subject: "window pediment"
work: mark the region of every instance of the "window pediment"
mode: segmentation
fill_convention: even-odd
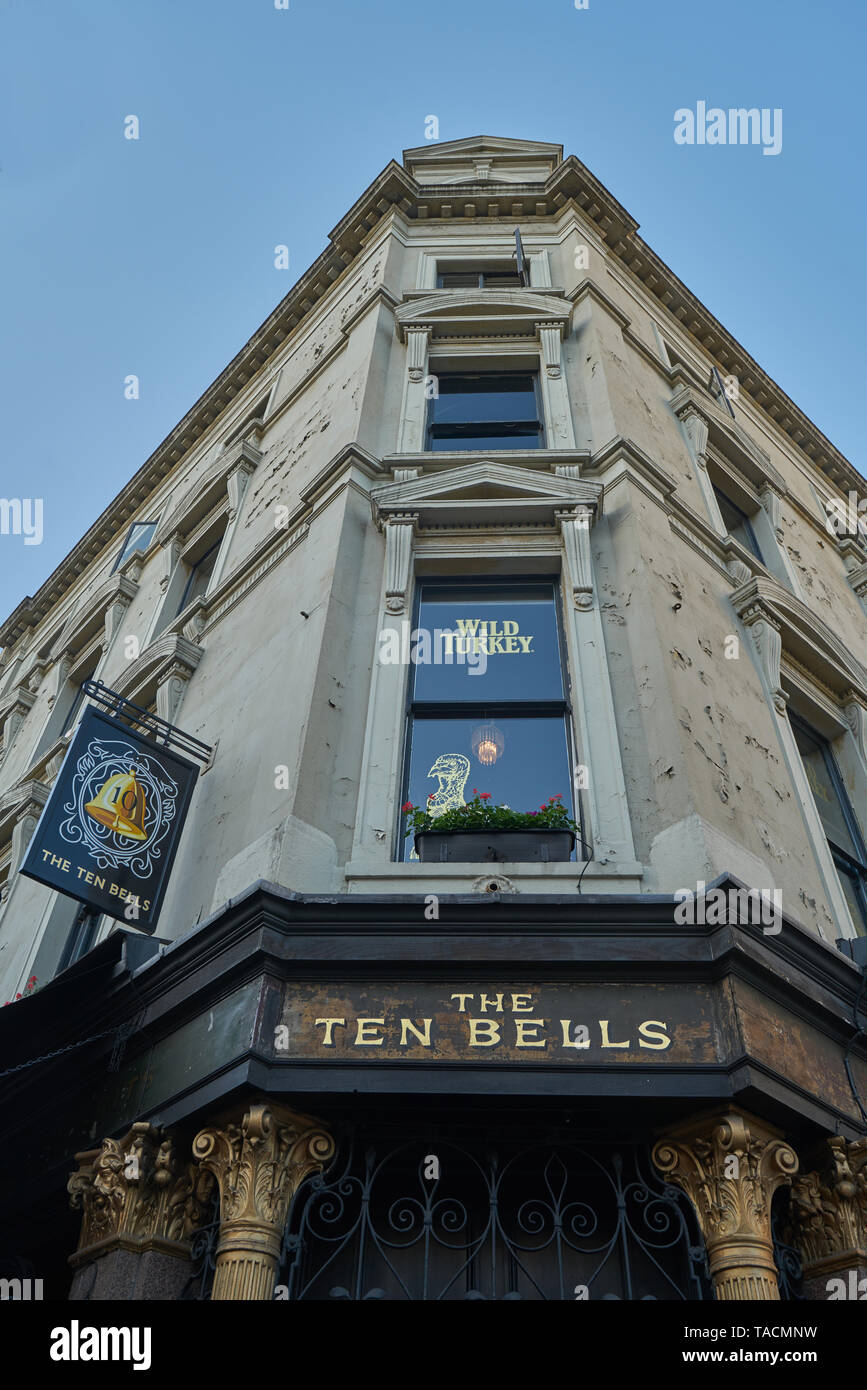
[[[394,312],[400,338],[405,343],[408,331],[429,328],[431,339],[490,337],[495,326],[498,335],[538,337],[537,324],[558,328],[562,338],[568,330],[572,308],[571,303],[548,291],[544,293],[526,287],[518,289],[441,290],[403,304]]]
[[[782,476],[772,464],[768,455],[735,420],[719,407],[709,395],[692,386],[683,386],[671,398],[671,406],[677,417],[685,423],[690,415],[698,415],[707,428],[707,443],[724,462],[729,461],[760,493],[764,484],[770,484],[780,496],[785,496],[788,490]]]
[[[235,440],[221,451],[215,460],[186,490],[176,505],[172,506],[158,528],[155,538],[158,544],[165,546],[174,535],[189,536],[208,515],[225,501],[226,510],[230,509],[229,478],[237,470],[248,475],[254,471],[263,454],[257,444],[261,437],[261,426],[254,422],[241,438]]]
[[[132,566],[128,561],[123,570],[116,571],[100,589],[70,616],[64,628],[57,648],[71,657],[82,651],[100,630],[104,631],[109,610],[116,608],[123,613],[137,593],[139,586],[137,580],[131,577],[127,570],[138,573],[138,565]]]
[[[867,704],[867,669],[853,657],[844,644],[818,615],[780,583],[769,577],[755,577],[732,594],[732,602],[737,613],[748,626],[768,619],[780,636],[782,650],[789,655],[802,667],[813,674],[823,686],[841,698],[853,693]]]
[[[170,633],[159,638],[143,651],[140,655],[114,683],[114,690],[137,703],[136,696],[160,682],[174,666],[182,667],[188,679],[195,672],[205,649],[178,633]]]
[[[575,507],[601,511],[602,485],[595,482],[536,471],[491,460],[482,461],[432,474],[381,485],[370,491],[374,518],[379,525],[395,513],[414,513],[422,525],[487,524],[521,525],[530,522],[546,521],[554,524],[556,511]]]

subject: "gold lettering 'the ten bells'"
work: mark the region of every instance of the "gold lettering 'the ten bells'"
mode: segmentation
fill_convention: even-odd
[[[550,1040],[555,1047],[583,1050],[591,1048],[589,1028],[566,1019],[559,1020],[560,1033],[551,1037],[543,1034],[549,1023],[545,1018],[513,1018],[515,1047],[546,1049]],[[385,1042],[386,1017],[342,1017],[324,1017],[315,1019],[315,1027],[323,1027],[322,1047],[336,1046],[335,1028],[356,1028],[351,1045],[358,1047],[381,1047]],[[509,1040],[501,1033],[505,1022],[494,1018],[466,1016],[469,1047],[484,1048],[495,1047]],[[398,1045],[405,1048],[413,1043],[430,1048],[433,1018],[427,1017],[417,1021],[406,1018],[399,1018],[400,1033]],[[671,1044],[666,1022],[657,1020],[645,1020],[638,1024],[638,1046],[645,1049],[666,1050]],[[630,1037],[623,1038],[611,1037],[609,1020],[597,1020],[601,1049],[628,1049],[633,1045]]]

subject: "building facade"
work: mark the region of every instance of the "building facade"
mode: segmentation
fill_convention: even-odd
[[[0,1245],[9,1277],[38,1278],[59,1298],[830,1298],[867,1277],[867,1047],[859,1005],[867,914],[867,548],[849,500],[862,478],[640,237],[636,221],[577,159],[553,144],[483,137],[413,148],[384,170],[332,232],[324,252],[40,589],[0,628],[0,987],[5,1127]],[[211,751],[199,775],[155,937],[111,918],[83,920],[76,901],[18,872],[86,701],[89,678],[205,743]],[[416,856],[403,805],[462,806],[478,793],[523,811],[561,799],[581,827],[572,857],[478,858]]]

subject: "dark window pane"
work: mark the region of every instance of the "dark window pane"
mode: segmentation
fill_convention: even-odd
[[[839,790],[829,764],[832,755],[825,745],[825,741],[799,723],[792,721],[795,737],[824,830],[829,841],[860,861],[862,856],[854,841],[848,825]]]
[[[77,717],[85,698],[85,693],[80,685],[74,694],[72,702],[66,715],[61,730],[61,734],[65,733],[73,724]]]
[[[714,486],[714,491],[724,523],[729,534],[738,541],[762,563],[764,563],[763,557],[750,521],[747,515],[719,489]]]
[[[514,271],[510,272],[486,272],[483,277],[484,281],[484,286],[490,288],[505,288],[520,287],[521,283],[518,274]]]
[[[157,527],[157,521],[132,524],[127,538],[115,564],[115,570],[135,550],[145,551],[149,546]]]
[[[408,797],[416,806],[429,806],[435,813],[464,804],[474,796],[474,789],[491,794],[492,803],[507,804],[516,811],[535,811],[553,795],[560,793],[566,807],[572,808],[565,715],[514,717],[487,720],[471,717],[430,718],[417,716],[411,723]],[[493,764],[484,766],[473,752],[473,733],[480,725],[494,723],[502,738],[502,751]],[[403,859],[408,859],[414,848],[411,835],[404,843]]]
[[[459,427],[453,431],[445,432],[448,428],[444,426],[444,433],[433,433],[429,440],[429,451],[468,451],[499,450],[512,448],[521,449],[534,449],[543,447],[538,423],[526,423],[484,433],[466,432],[467,427]]]
[[[513,700],[562,700],[563,694],[558,627],[553,585],[514,585],[507,589],[493,585],[447,586],[423,582],[417,623],[419,630],[430,633],[431,653],[441,652],[442,661],[415,664],[413,699],[417,701],[450,701],[505,702]],[[458,634],[452,639],[435,637],[437,632]]]
[[[863,935],[867,934],[867,889],[865,889],[864,875],[858,873],[854,866],[847,864],[841,856],[835,855],[834,857],[841,885],[851,913],[853,925],[858,934]]]
[[[503,375],[444,374],[438,377],[438,397],[430,402],[430,423],[440,425],[445,424],[523,421],[537,421],[538,415],[534,377],[532,373]]]
[[[445,288],[479,288],[480,274],[476,272],[444,272],[438,276],[438,287]]]
[[[215,566],[220,544],[219,540],[210,548],[192,568],[186,587],[177,611],[179,613],[196,599],[204,595]]]
[[[511,288],[520,287],[521,282],[516,270],[504,269],[494,270],[477,269],[461,270],[441,270],[437,276],[437,288]]]

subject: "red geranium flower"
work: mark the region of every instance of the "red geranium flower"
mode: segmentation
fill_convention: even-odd
[[[402,811],[406,812],[413,809],[413,803],[410,801],[406,801],[402,807]]]
[[[490,793],[481,793],[481,799],[490,799],[491,795]]]

